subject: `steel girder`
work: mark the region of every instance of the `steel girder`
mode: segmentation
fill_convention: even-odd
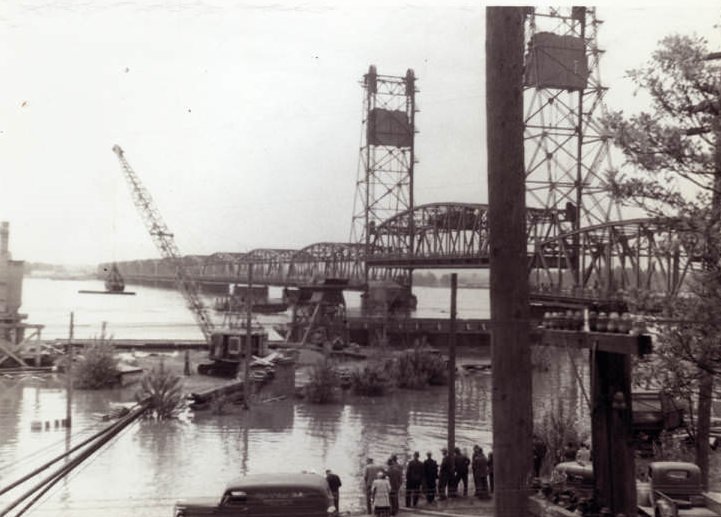
[[[406,211],[389,219],[374,229],[372,244],[369,249],[368,264],[373,267],[420,268],[442,268],[451,267],[484,268],[489,266],[488,205],[468,203],[432,203],[416,207],[413,211]],[[564,221],[560,213],[543,209],[527,209],[527,220],[529,243],[541,238],[546,239],[555,234]]]
[[[291,258],[286,279],[288,284],[299,284],[316,283],[327,278],[343,278],[349,280],[349,286],[359,288],[364,282],[364,269],[363,244],[320,242],[311,245],[297,251]]]
[[[646,292],[674,296],[681,290],[693,272],[701,270],[703,264],[704,242],[702,235],[690,229],[681,227],[676,220],[668,218],[626,220],[595,225],[535,243],[534,259],[531,263],[531,280],[534,287],[541,292],[571,293],[577,296],[612,297],[629,291]],[[572,271],[577,266],[579,270],[580,285],[574,287]],[[579,242],[578,254],[573,245],[574,237]]]

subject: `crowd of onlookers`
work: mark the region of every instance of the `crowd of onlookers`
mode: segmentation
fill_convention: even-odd
[[[476,445],[470,458],[466,450],[454,448],[452,456],[446,448],[442,448],[442,457],[439,465],[430,451],[426,453],[426,459],[421,462],[419,452],[415,452],[412,458],[404,467],[399,464],[397,455],[393,455],[383,464],[376,464],[372,458],[367,459],[364,476],[366,495],[366,506],[369,514],[374,512],[378,515],[394,515],[399,511],[399,495],[404,491],[406,508],[415,507],[422,497],[428,503],[434,503],[436,499],[443,500],[456,497],[467,497],[469,489],[469,474],[473,476],[475,496],[481,499],[488,499],[493,491],[493,456],[491,451],[486,455],[481,447]]]
[[[469,474],[472,475],[475,496],[481,499],[489,499],[494,490],[493,457],[492,451],[485,453],[481,446],[475,445],[471,457],[466,451],[457,447],[453,449],[453,454],[449,454],[449,450],[443,447],[440,464],[437,463],[430,451],[426,453],[426,459],[421,461],[419,452],[414,452],[411,460],[404,466],[399,463],[397,455],[393,454],[385,463],[375,463],[372,458],[367,458],[364,475],[366,509],[369,514],[384,515],[396,515],[400,506],[399,497],[402,492],[405,496],[405,504],[407,508],[415,507],[422,498],[429,504],[434,503],[437,499],[442,501],[448,498],[467,497],[469,490]],[[576,461],[582,464],[591,462],[591,453],[588,444],[569,441],[562,452],[562,461]],[[546,445],[540,437],[533,435],[533,466],[534,476],[539,478],[547,451]],[[340,478],[327,469],[326,477],[337,510],[339,501]]]

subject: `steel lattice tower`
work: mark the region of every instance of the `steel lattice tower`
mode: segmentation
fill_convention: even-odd
[[[370,66],[368,73],[364,77],[362,85],[364,90],[362,139],[351,232],[351,242],[364,246],[367,255],[374,238],[376,229],[382,222],[399,213],[413,209],[414,138],[415,134],[415,78],[413,70],[409,69],[404,77],[379,75],[374,66]],[[408,241],[412,243],[413,227],[399,230],[408,232]],[[366,267],[366,280],[369,271]]]
[[[596,18],[595,8],[567,7],[559,8],[530,9],[526,18],[526,56],[524,85],[525,135],[527,206],[547,209],[549,223],[546,233],[562,233],[611,220],[612,213],[620,218],[618,207],[604,185],[603,175],[610,166],[610,137],[605,134],[597,119],[604,111],[603,98],[607,89],[600,80],[599,59],[603,52],[597,45],[597,33],[601,21]],[[552,235],[537,235],[542,238]]]

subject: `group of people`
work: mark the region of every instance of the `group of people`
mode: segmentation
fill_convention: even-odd
[[[455,447],[451,456],[444,447],[440,466],[433,458],[432,452],[427,452],[425,461],[420,461],[420,452],[414,452],[412,459],[405,465],[405,507],[416,507],[422,494],[428,503],[433,503],[437,495],[441,501],[449,497],[458,497],[462,483],[462,496],[468,496],[469,480],[469,470],[473,476],[476,496],[480,498],[489,498],[493,488],[493,457],[491,452],[486,455],[481,447],[476,445],[470,458],[466,452]],[[366,506],[369,514],[384,515],[396,515],[399,508],[399,495],[403,484],[404,468],[399,464],[397,455],[392,455],[384,465],[375,463],[371,457],[367,459],[364,476],[366,492]]]

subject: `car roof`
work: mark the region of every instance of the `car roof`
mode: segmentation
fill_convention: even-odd
[[[319,488],[327,491],[327,483],[326,478],[318,474],[310,473],[266,473],[247,475],[233,480],[227,484],[226,490],[256,487],[286,487]]]
[[[655,471],[658,470],[679,470],[700,471],[700,468],[696,464],[688,462],[668,461],[659,461],[653,462],[649,465],[649,468]]]

